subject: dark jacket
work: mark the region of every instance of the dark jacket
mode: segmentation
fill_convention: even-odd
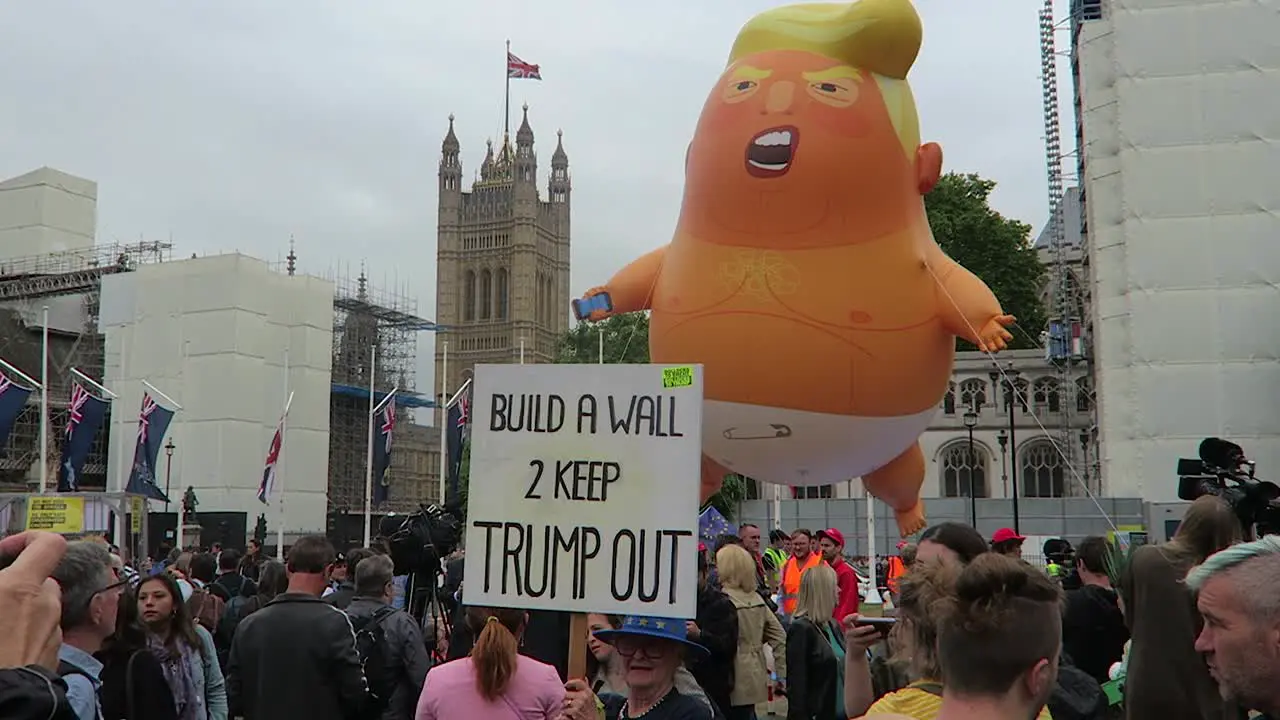
[[[160,664],[153,654],[144,649],[114,648],[95,655],[104,665],[100,677],[102,684],[99,694],[104,720],[176,720],[178,716],[171,691]]]
[[[335,591],[322,599],[340,609],[346,610],[351,604],[356,595],[354,583],[346,581],[343,581]]]
[[[1100,683],[1108,683],[1110,666],[1122,658],[1124,645],[1129,639],[1129,632],[1119,607],[1117,594],[1112,589],[1086,584],[1079,589],[1068,592],[1063,617],[1063,652],[1069,656],[1075,667],[1091,676]]]
[[[380,626],[385,636],[388,668],[398,674],[397,686],[383,715],[383,720],[411,720],[414,716],[418,699],[431,663],[417,622],[403,610],[396,610],[381,620]],[[390,606],[380,599],[356,597],[349,605],[347,612],[352,619],[370,618],[379,610]]]
[[[690,669],[698,683],[723,715],[728,716],[732,706],[730,698],[734,685],[734,668],[739,636],[737,608],[726,594],[708,584],[700,589],[698,594],[696,623],[700,631],[696,641],[710,651],[709,658],[693,665]]]
[[[0,718],[7,720],[78,720],[65,695],[66,687],[64,682],[52,673],[36,666],[0,669]]]
[[[228,602],[233,598],[239,596],[248,598],[254,596],[257,592],[256,582],[236,572],[232,571],[219,575],[208,587],[209,591],[213,594]]]
[[[562,680],[566,680],[568,672],[568,644],[566,639],[569,635],[571,614],[566,612],[535,610],[528,613],[528,621],[521,639],[519,653],[556,668]],[[468,657],[476,639],[465,621],[466,605],[459,605],[453,616],[453,628],[446,660],[451,660]]]
[[[793,620],[787,632],[787,689],[788,709],[787,720],[829,720],[837,716],[837,694],[842,692],[843,683],[837,658],[824,631],[807,618],[800,617]],[[843,633],[833,627],[832,633],[837,643],[843,648]]]
[[[311,720],[358,720],[367,700],[367,691],[351,624],[345,613],[309,594],[285,593],[242,620],[237,630],[229,657],[226,682],[231,717],[241,716],[246,720],[276,720],[296,717]]]

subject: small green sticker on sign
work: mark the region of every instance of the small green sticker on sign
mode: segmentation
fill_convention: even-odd
[[[674,388],[691,386],[694,381],[694,374],[692,366],[681,366],[677,367],[670,367],[664,368],[662,372],[664,388]]]

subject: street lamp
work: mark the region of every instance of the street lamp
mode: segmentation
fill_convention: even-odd
[[[1002,487],[1005,495],[1008,495],[1008,478],[1006,460],[1006,450],[1009,438],[1007,432],[1002,427],[997,434],[997,439],[1001,455]]]
[[[165,513],[169,512],[169,499],[171,491],[171,481],[172,457],[176,446],[173,442],[172,438],[169,438],[164,446],[166,457],[166,479],[165,494],[166,498],[165,509]]]
[[[968,458],[966,463],[968,470],[968,493],[970,501],[970,508],[973,527],[977,528],[977,516],[976,487],[974,481],[974,469],[977,464],[974,443],[974,429],[980,417],[972,408],[963,414],[963,423],[968,433]]]
[[[1009,443],[1013,457],[1010,463],[1010,472],[1013,506],[1013,528],[1016,533],[1020,532],[1019,495],[1017,472],[1016,419],[1016,406],[1026,399],[1018,397],[1017,377],[1021,374],[1010,362],[1003,373],[997,368],[989,372],[993,385],[993,391],[997,382],[1001,383],[1005,407],[1008,414]]]

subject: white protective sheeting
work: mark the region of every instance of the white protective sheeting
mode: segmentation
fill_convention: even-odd
[[[145,265],[136,271],[103,278],[100,323],[106,338],[106,385],[119,395],[116,405],[124,410],[116,419],[122,429],[109,451],[108,484],[113,489],[126,478],[132,462],[137,415],[146,379],[183,405],[167,432],[177,447],[173,456],[172,491],[176,500],[188,486],[195,487],[201,510],[248,512],[250,525],[259,513],[265,513],[272,528],[278,524],[275,499],[266,507],[255,498],[268,449],[285,401],[285,351],[288,347],[289,389],[294,395],[277,477],[283,479],[287,533],[324,530],[327,501],[333,286],[327,281],[303,275],[289,276],[273,271],[261,260],[234,254]],[[161,465],[161,484],[168,467]]]
[[[1083,22],[1077,44],[1084,129],[1085,178],[1103,474],[1108,494],[1158,501],[1175,499],[1177,458],[1196,456],[1198,441],[1209,435],[1235,440],[1259,463],[1259,475],[1280,479],[1280,247],[1280,36],[1280,6],[1273,0],[1112,0],[1102,20]]]

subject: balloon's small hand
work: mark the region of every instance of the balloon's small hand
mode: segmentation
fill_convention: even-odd
[[[992,353],[1005,349],[1012,340],[1014,336],[1006,329],[1016,323],[1016,318],[1011,315],[999,315],[986,323],[979,333],[977,345],[980,351]]]

